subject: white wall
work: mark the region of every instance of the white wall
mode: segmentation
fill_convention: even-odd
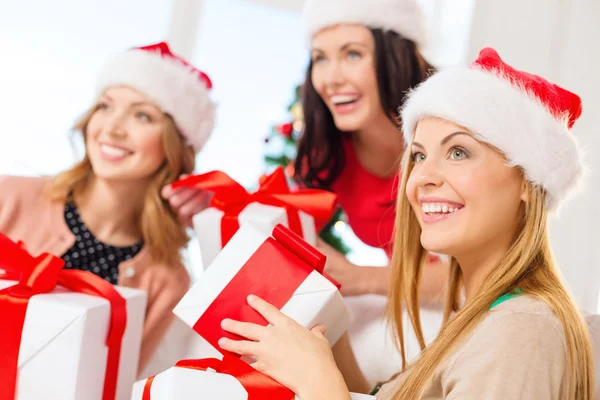
[[[476,5],[470,39],[468,61],[473,60],[480,49],[486,46],[495,47],[506,61],[521,69],[536,73],[580,95],[583,101],[584,110],[581,118],[575,125],[573,132],[587,150],[587,163],[591,170],[585,191],[573,200],[551,223],[551,239],[560,267],[578,302],[584,309],[595,312],[598,308],[598,292],[600,285],[600,246],[598,242],[598,228],[600,224],[600,213],[594,209],[600,202],[600,87],[600,50],[597,41],[600,36],[600,3],[596,0],[526,0],[479,0]]]

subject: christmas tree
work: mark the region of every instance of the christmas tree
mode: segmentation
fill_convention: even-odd
[[[267,144],[267,151],[264,158],[269,168],[269,172],[273,169],[280,166],[284,168],[291,187],[297,186],[297,182],[293,181],[294,171],[294,161],[296,157],[298,141],[302,134],[304,125],[303,118],[303,112],[300,98],[302,86],[298,86],[295,91],[295,96],[288,108],[290,115],[290,121],[285,123],[274,125],[265,140]],[[331,219],[320,232],[320,237],[328,244],[342,253],[347,254],[350,249],[345,245],[339,233],[344,230],[346,223],[345,216],[342,209],[338,208]]]

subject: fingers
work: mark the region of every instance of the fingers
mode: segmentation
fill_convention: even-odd
[[[254,295],[249,295],[247,299],[249,305],[263,316],[270,324],[275,325],[279,324],[289,318],[286,316],[278,309],[274,306],[260,298]]]
[[[226,331],[254,341],[259,341],[263,337],[265,327],[257,324],[244,322],[236,321],[229,319],[224,319],[221,324],[221,327]]]
[[[317,325],[311,329],[311,332],[314,334],[323,336],[326,332],[326,327],[323,325]]]
[[[238,341],[226,338],[221,338],[217,344],[224,350],[237,354],[244,356],[256,356],[260,345],[256,342],[250,341]]]
[[[161,191],[161,195],[164,199],[168,200],[176,191],[176,190],[172,188],[171,184],[164,186]],[[190,175],[186,174],[183,174],[179,176],[179,180],[187,178]]]
[[[206,208],[206,204],[205,199],[197,195],[179,208],[177,213],[179,220],[187,224],[191,224],[192,218]]]
[[[202,191],[198,189],[194,188],[179,188],[172,192],[167,199],[172,208],[178,211],[183,205],[189,202],[196,197],[201,197]]]

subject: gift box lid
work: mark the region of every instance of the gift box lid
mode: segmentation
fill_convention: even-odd
[[[41,351],[63,333],[66,332],[78,322],[83,321],[94,313],[105,313],[108,318],[108,301],[99,297],[71,292],[58,285],[51,293],[36,295],[29,300],[23,331],[25,333],[22,338],[18,363],[19,368],[23,367]],[[144,304],[146,294],[139,290],[120,287],[116,289],[127,300],[139,297],[144,297]],[[0,280],[0,290],[14,285],[16,281]],[[93,335],[100,335],[105,339],[109,328],[107,323],[105,332],[89,332]]]
[[[217,296],[228,284],[246,262],[270,236],[264,233],[250,223],[245,223],[218,255],[199,281],[195,283],[178,304],[173,311],[177,316],[187,323],[193,325],[201,314],[205,312]],[[308,277],[305,282],[301,284],[295,292],[293,296],[314,295],[320,292],[326,297],[333,293],[337,292],[336,286],[316,272]]]

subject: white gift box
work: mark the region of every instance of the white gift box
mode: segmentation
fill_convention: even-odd
[[[248,400],[248,393],[242,385],[235,377],[225,374],[209,371],[203,371],[177,367],[173,367],[157,375],[154,379],[150,391],[151,400]],[[133,390],[131,400],[141,400],[143,395],[144,390],[146,383],[146,379],[135,383]],[[375,396],[351,393],[351,400],[375,400]]]
[[[242,226],[199,279],[186,294],[172,312],[192,328],[217,297],[246,263],[270,236],[248,223]],[[317,271],[312,271],[295,291],[290,299],[281,308],[282,313],[292,318],[300,324],[310,329],[317,325],[324,325],[326,329],[326,337],[331,345],[335,344],[351,323],[352,317],[335,285]],[[281,279],[285,279],[285,272],[282,272]],[[272,267],[280,269],[280,264]],[[259,281],[262,277],[256,277]]]
[[[221,221],[224,215],[224,212],[216,208],[211,207],[193,216],[193,220],[194,230],[199,242],[203,269],[207,268],[223,248],[221,237]],[[238,218],[240,226],[246,223],[251,223],[257,228],[265,233],[270,234],[275,226],[279,223],[289,228],[287,212],[285,208],[261,204],[255,202],[250,204],[243,209]],[[314,246],[317,240],[317,235],[314,218],[306,213],[298,210],[302,229],[302,235],[305,241]]]
[[[71,292],[59,286],[49,293],[36,295],[29,300],[23,330],[18,362],[18,376],[16,400],[101,400],[102,396],[108,351],[105,345],[108,333],[111,309],[108,300],[95,296]],[[126,299],[127,323],[122,342],[116,396],[116,400],[130,399],[133,384],[136,380],[142,331],[144,321],[147,297],[145,292],[133,289],[117,287],[118,292]],[[0,279],[0,290],[12,286],[17,282]]]

